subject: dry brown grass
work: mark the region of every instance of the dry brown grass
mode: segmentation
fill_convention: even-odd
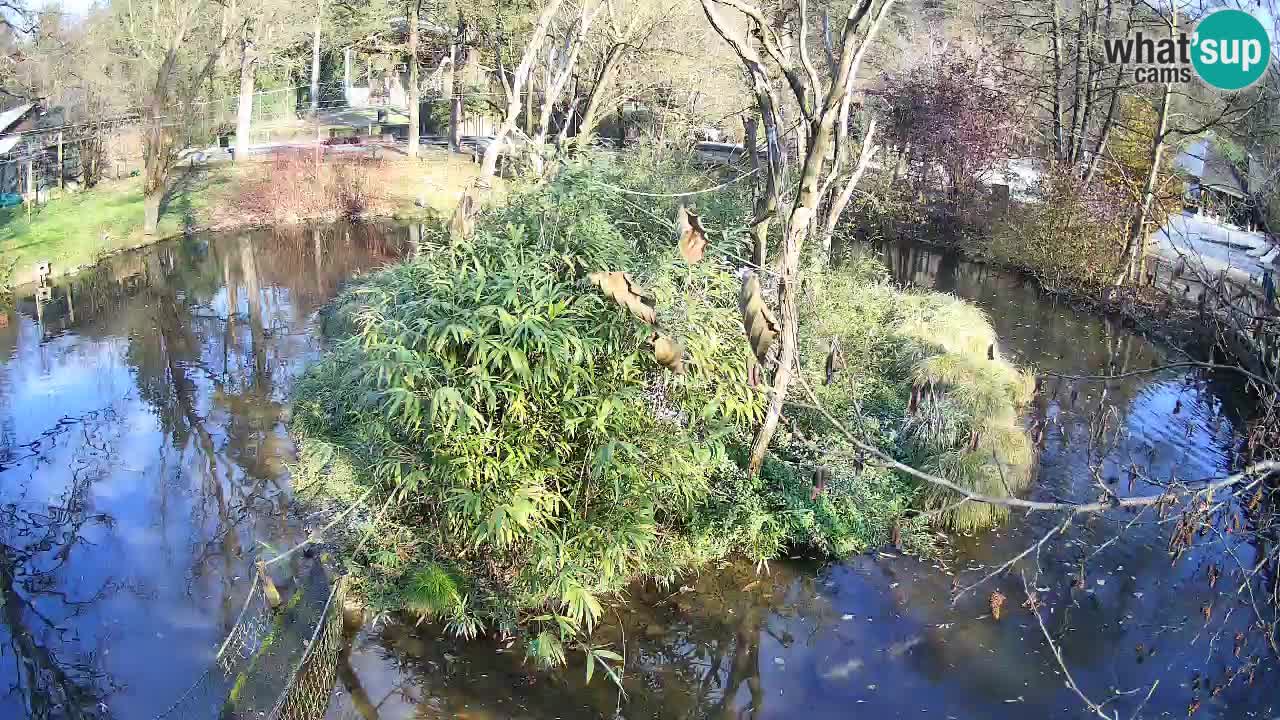
[[[456,205],[464,190],[476,180],[478,167],[465,159],[443,154],[438,158],[416,161],[396,156],[391,159],[325,157],[318,165],[309,151],[281,151],[268,162],[253,163],[238,170],[239,178],[225,202],[227,212],[214,214],[223,218],[213,223],[219,227],[242,224],[260,225],[287,224],[313,220],[355,219],[373,217],[410,217],[432,214],[448,215]]]
[[[331,162],[318,162],[306,151],[278,151],[269,163],[259,163],[260,172],[249,173],[242,178],[232,196],[232,209],[251,224],[286,224],[309,220],[354,219],[376,211],[380,198],[373,180],[379,161],[366,158],[345,159]]]

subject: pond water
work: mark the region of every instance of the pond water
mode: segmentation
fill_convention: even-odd
[[[316,312],[352,274],[397,258],[406,246],[407,232],[335,226],[322,231],[191,238],[112,258],[92,273],[56,283],[48,292],[25,287],[0,319],[0,718],[152,718],[170,705],[205,669],[243,602],[255,543],[288,544],[298,533],[283,521],[290,490],[286,465],[293,455],[283,418],[292,379],[320,352],[315,330]]]
[[[0,327],[0,717],[152,719],[201,675],[243,601],[255,545],[289,545],[305,531],[285,520],[292,448],[284,428],[290,382],[318,354],[317,311],[351,275],[399,257],[410,245],[408,229],[335,227],[314,231],[189,239],[114,259],[90,276],[56,284],[48,298],[22,291]],[[1059,518],[1018,516],[1002,531],[955,539],[944,563],[903,557],[888,549],[838,563],[780,559],[763,575],[747,564],[725,563],[670,589],[636,588],[629,604],[611,610],[599,637],[625,652],[624,697],[601,675],[586,685],[580,663],[543,673],[521,663],[520,652],[490,638],[463,644],[384,618],[350,630],[329,718],[589,718],[820,717],[1001,718],[1090,716],[1061,673],[1015,575],[998,578],[952,604],[953,587],[968,585],[1051,529]],[[1207,537],[1174,563],[1168,552],[1169,522],[1150,512],[1082,519],[1020,568],[1037,590],[1045,623],[1081,691],[1125,717],[1187,717],[1235,718],[1274,717],[1280,694],[1247,602],[1208,589],[1209,566],[1221,567],[1225,585],[1237,564],[1252,565],[1255,550],[1226,534]],[[1167,369],[1103,386],[1049,382],[1032,420],[1046,425],[1036,497],[1096,498],[1099,480],[1122,494],[1159,491],[1140,477],[1129,487],[1130,465],[1157,479],[1210,477],[1230,469],[1245,404],[1234,378]],[[897,282],[954,292],[988,311],[1007,356],[1049,372],[1080,374],[1141,369],[1165,362],[1166,352],[1114,323],[1053,304],[1017,278],[915,246],[879,247]],[[991,618],[991,590],[1007,596],[1000,621]],[[1122,538],[1096,553],[1095,546],[1124,529]]]

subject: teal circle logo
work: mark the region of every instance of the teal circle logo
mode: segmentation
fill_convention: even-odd
[[[1233,9],[1223,9],[1211,13],[1198,23],[1193,39],[1192,63],[1197,73],[1204,82],[1220,90],[1234,91],[1249,87],[1262,76],[1270,62],[1271,46],[1269,37],[1263,24],[1249,12]]]

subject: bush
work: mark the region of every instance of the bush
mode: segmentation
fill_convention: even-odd
[[[600,614],[600,599],[639,576],[664,576],[739,548],[696,537],[691,525],[712,497],[712,480],[739,473],[729,458],[729,443],[760,419],[761,393],[745,386],[748,354],[736,317],[737,282],[720,263],[684,264],[669,242],[646,263],[608,218],[599,194],[573,169],[558,184],[514,196],[509,205],[484,215],[473,241],[430,240],[419,258],[381,272],[342,298],[354,332],[302,379],[293,429],[301,439],[304,462],[353,468],[356,483],[376,485],[384,496],[394,496],[397,522],[411,531],[412,556],[362,558],[385,572],[373,574],[373,594],[448,620],[469,633],[480,625],[508,630],[524,624],[538,640],[529,647],[543,660],[563,655],[563,645],[587,634]],[[652,331],[582,280],[585,271],[628,270],[655,295],[662,332],[681,339],[686,350],[683,375],[673,375],[654,361],[648,342]]]
[[[1108,283],[1117,273],[1127,230],[1127,208],[1117,195],[1102,186],[1086,187],[1069,169],[1060,169],[1043,177],[1034,202],[1023,204],[996,221],[990,233],[978,245],[979,252],[994,262],[1023,269],[1031,274],[1047,289],[1074,289]]]
[[[310,219],[356,219],[370,210],[377,200],[373,178],[381,162],[369,159],[338,159],[317,164],[311,151],[277,151],[263,172],[254,172],[240,182],[232,203],[238,210],[261,224],[288,224]]]
[[[929,176],[935,167],[941,171],[943,188],[949,204],[958,204],[977,195],[981,188],[978,177],[1001,165],[1008,156],[1017,113],[1016,98],[1007,90],[997,58],[971,56],[958,48],[930,58],[886,79],[880,97],[883,101],[884,138],[898,148],[910,149],[908,177],[914,186],[926,190],[932,185]]]
[[[1034,379],[999,357],[995,334],[981,310],[952,296],[933,292],[901,292],[887,285],[882,269],[865,261],[849,270],[816,278],[806,321],[805,368],[825,407],[856,434],[876,440],[903,462],[985,495],[1006,496],[1024,491],[1029,484],[1035,455],[1019,420],[1033,393]],[[927,509],[949,508],[935,517],[942,526],[960,531],[994,526],[1008,515],[1003,507],[973,503],[955,506],[959,495],[903,476],[897,480],[908,488],[896,493],[909,499],[918,492],[919,504]],[[861,467],[860,453],[825,431],[825,421],[810,414],[802,417],[814,433],[825,433],[831,456],[843,458],[845,466]],[[834,337],[846,366],[824,387],[826,357]]]
[[[922,232],[949,231],[951,225],[949,215],[946,223],[935,223],[930,210],[917,200],[917,194],[904,182],[894,182],[888,174],[867,175],[864,181],[868,187],[866,193],[856,193],[836,230],[835,243],[845,247],[861,242],[892,242],[904,239],[934,239],[920,237]],[[836,248],[835,254],[840,257],[845,254],[841,248]]]
[[[736,238],[749,219],[744,198],[730,192],[696,196],[710,239],[705,259],[690,266],[678,254],[671,229],[676,200],[619,193],[621,187],[658,192],[716,184],[685,164],[651,159],[622,163],[590,157],[568,166],[553,183],[511,192],[506,205],[482,213],[472,240],[453,240],[437,228],[416,258],[375,274],[340,297],[332,325],[343,333],[326,357],[298,382],[292,428],[300,445],[299,482],[320,481],[351,498],[371,487],[390,514],[366,552],[352,559],[373,603],[440,619],[461,637],[490,630],[526,633],[528,655],[541,663],[559,664],[573,646],[601,663],[610,656],[588,640],[605,600],[636,580],[673,581],[678,575],[735,552],[761,562],[798,548],[839,556],[898,539],[911,549],[925,549],[924,522],[905,519],[918,492],[911,482],[840,449],[790,436],[755,478],[741,470],[752,430],[762,416],[764,389],[747,385],[749,354],[737,309]],[[909,320],[927,323],[945,311],[878,281],[831,279],[826,307],[886,310],[838,330],[851,346],[908,337]],[[824,396],[848,411],[870,390],[884,412],[871,419],[850,415],[895,447],[911,365],[948,350],[915,339],[891,355],[907,364],[879,367],[876,354],[866,356],[867,384],[824,388]],[[654,296],[657,331],[684,344],[683,375],[658,365],[651,344],[654,331],[590,285],[585,276],[596,270],[626,271]],[[954,390],[961,429],[985,427],[982,417],[963,415],[993,400]],[[812,346],[843,321],[819,315],[806,342]],[[966,338],[965,354],[991,333],[985,325]],[[826,486],[815,485],[812,472],[819,466],[834,470]],[[874,377],[884,369],[896,373],[890,382]],[[1003,404],[989,415],[1013,412]],[[826,354],[810,350],[810,363]]]

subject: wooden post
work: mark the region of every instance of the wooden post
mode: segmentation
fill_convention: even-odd
[[[29,157],[27,163],[27,210],[29,215],[32,205],[36,200],[35,178],[33,160]]]
[[[65,177],[63,132],[59,131],[57,137],[58,176],[58,184],[60,189],[65,189]]]

